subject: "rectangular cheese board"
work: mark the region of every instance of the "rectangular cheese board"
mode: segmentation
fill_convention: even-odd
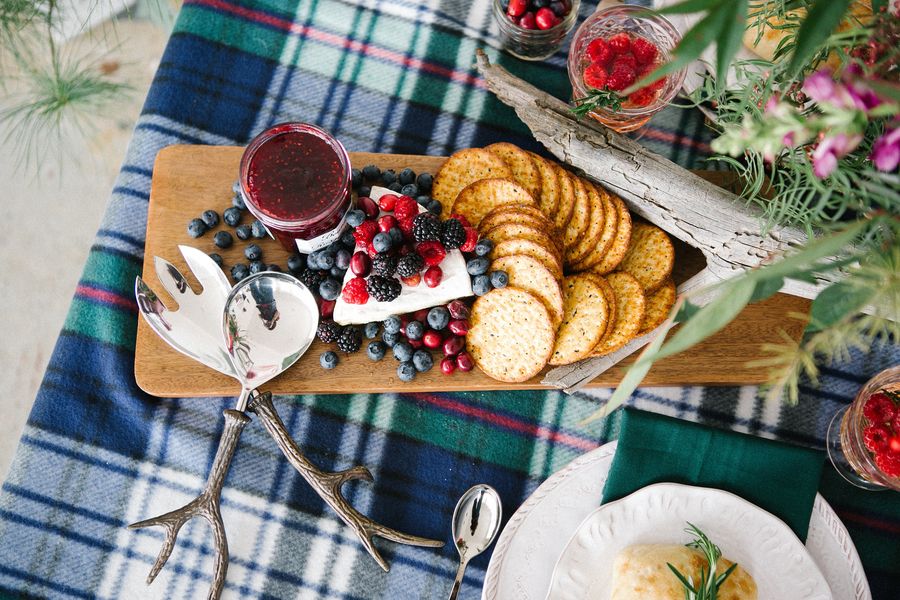
[[[187,223],[209,207],[220,212],[231,205],[232,185],[236,178],[243,147],[183,145],[164,148],[158,155],[154,167],[148,215],[143,277],[169,307],[175,306],[155,277],[153,256],[165,258],[181,270],[195,290],[199,289],[178,250],[178,245],[190,245],[207,252],[219,252],[227,269],[244,260],[241,241],[225,251],[214,246],[211,232],[195,240],[187,234]],[[808,312],[809,300],[778,293],[766,301],[748,306],[737,319],[717,334],[692,349],[656,363],[643,382],[644,386],[757,384],[767,381],[765,368],[748,366],[749,362],[765,357],[763,345],[783,343],[782,331],[794,340],[800,338],[805,322],[791,315]],[[379,362],[368,360],[364,351],[342,357],[336,370],[324,371],[319,364],[319,354],[332,346],[316,341],[296,365],[264,387],[275,394],[399,392],[475,391],[510,389],[546,389],[540,383],[543,373],[524,383],[511,384],[493,380],[477,370],[444,375],[436,368],[418,375],[413,382],[405,383],[396,378],[396,363],[390,356]],[[146,393],[163,397],[235,396],[240,390],[235,381],[180,354],[163,342],[141,318],[138,323],[134,371],[137,383]],[[370,164],[398,171],[408,166],[418,172],[435,173],[446,159],[432,156],[350,153],[352,165],[357,168]],[[705,260],[700,252],[676,240],[675,282],[679,284],[704,268]],[[288,254],[274,239],[253,240],[262,247],[265,262],[285,265]],[[597,377],[590,386],[613,387],[619,382],[633,357]],[[727,186],[734,178],[726,172],[699,172],[705,179]],[[248,212],[242,222],[252,222]],[[228,229],[222,223],[216,229]]]

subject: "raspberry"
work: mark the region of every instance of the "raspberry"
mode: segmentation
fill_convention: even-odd
[[[464,252],[473,252],[478,241],[478,231],[471,227],[467,226],[465,228],[466,238],[465,242],[461,245],[459,249]]]
[[[414,218],[409,218],[398,221],[398,225],[399,227],[406,237],[412,238],[413,234],[414,222]]]
[[[440,242],[434,241],[425,241],[416,246],[417,251],[422,257],[426,266],[435,266],[440,264],[446,256],[446,250]]]
[[[900,455],[897,455],[889,453],[884,453],[876,455],[875,460],[877,466],[884,474],[890,477],[900,477]]]
[[[451,214],[449,218],[458,220],[463,226],[467,228],[471,226],[469,222],[465,216],[459,214],[453,213],[455,214]]]
[[[345,302],[349,304],[364,304],[369,300],[369,295],[366,286],[366,280],[361,277],[355,277],[347,282],[344,287],[342,293],[342,297]]]
[[[890,452],[896,455],[900,456],[900,434],[894,434],[889,440],[888,444]]]
[[[603,66],[594,63],[587,66],[584,71],[583,76],[584,83],[589,87],[599,90],[603,89],[607,83],[608,75]]]
[[[650,105],[655,98],[655,92],[648,87],[644,87],[628,96],[628,101],[633,105],[639,107],[644,107]]]
[[[610,37],[607,41],[609,49],[613,55],[618,55],[629,51],[631,47],[631,38],[627,33],[621,32]]]
[[[898,412],[892,400],[885,393],[877,392],[869,397],[866,401],[863,408],[863,415],[872,423],[882,423],[891,421]]]
[[[419,214],[418,203],[412,198],[408,196],[399,196],[395,203],[394,210],[394,215],[401,224],[401,228],[404,221],[408,220],[411,222],[415,216]]]
[[[617,66],[610,75],[607,81],[607,86],[610,90],[617,91],[623,90],[633,84],[636,76],[634,70],[630,69],[626,66],[621,68]]]
[[[595,38],[587,47],[586,52],[590,60],[604,66],[611,56],[611,51],[605,39],[601,38]]]
[[[394,194],[386,194],[379,199],[378,204],[382,210],[387,211],[393,211],[397,201],[399,197]]]
[[[664,87],[667,82],[667,77],[663,77],[647,86],[650,89],[655,92],[660,90]]]
[[[367,246],[378,232],[378,225],[373,221],[367,220],[364,221],[354,230],[353,235],[358,246]]]
[[[877,424],[867,426],[863,432],[863,437],[865,445],[869,450],[877,454],[886,451],[889,447],[889,443],[891,436],[891,431],[884,425]]]
[[[620,67],[627,67],[631,70],[637,72],[637,61],[634,55],[630,52],[626,52],[614,58],[613,65],[614,70]]]
[[[631,44],[631,50],[638,63],[644,65],[652,63],[656,59],[658,52],[657,47],[651,42],[641,37],[636,37]]]

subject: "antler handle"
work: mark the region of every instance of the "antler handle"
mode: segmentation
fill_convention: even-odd
[[[325,501],[356,534],[364,546],[385,572],[389,570],[389,566],[373,544],[373,537],[376,536],[404,544],[427,547],[443,547],[443,542],[406,534],[384,526],[359,513],[341,494],[341,488],[344,483],[354,479],[373,480],[370,470],[362,466],[357,466],[347,470],[336,472],[323,472],[305,457],[286,429],[272,402],[271,393],[266,392],[255,396],[248,405],[248,410],[259,416],[265,428],[290,463]]]
[[[130,530],[152,526],[163,526],[166,531],[165,539],[156,561],[147,578],[148,585],[152,582],[166,563],[174,547],[175,541],[182,526],[192,518],[202,517],[209,523],[213,531],[216,554],[216,561],[211,586],[207,596],[208,600],[217,600],[223,588],[228,565],[229,557],[226,535],[220,509],[220,496],[222,487],[240,436],[245,426],[251,420],[248,416],[238,411],[229,409],[224,411],[225,425],[204,491],[194,500],[182,507],[159,516],[129,525]]]

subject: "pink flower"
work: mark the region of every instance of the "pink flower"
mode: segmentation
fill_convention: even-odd
[[[811,74],[805,78],[802,88],[803,92],[813,101],[819,103],[830,103],[837,104],[839,99],[838,87],[832,76],[831,72],[827,69],[822,69]]]
[[[875,141],[870,158],[874,163],[877,169],[884,172],[891,172],[895,170],[900,162],[900,127],[888,130]]]
[[[829,137],[827,137],[820,141],[813,153],[813,163],[815,175],[820,178],[824,178],[831,174],[836,167],[838,160],[856,148],[862,140],[862,135],[858,134],[849,136],[843,133],[839,133]]]
[[[881,104],[882,100],[861,80],[862,72],[854,63],[846,69],[842,78],[843,82],[836,82],[828,69],[823,69],[809,75],[804,81],[802,89],[810,99],[820,104],[827,103],[839,108],[856,109],[867,112]]]

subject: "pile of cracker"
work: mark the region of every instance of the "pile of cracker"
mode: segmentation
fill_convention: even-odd
[[[509,286],[491,291],[474,302],[466,346],[476,365],[488,376],[504,382],[523,382],[535,376],[547,365],[562,365],[615,352],[634,338],[652,330],[664,321],[675,301],[676,289],[671,274],[674,263],[674,247],[666,232],[651,224],[633,220],[623,200],[599,185],[537,155],[508,143],[499,143],[482,148],[464,149],[452,155],[436,174],[432,194],[453,214],[461,214],[486,238],[493,242],[491,270],[504,270],[509,276]]]

